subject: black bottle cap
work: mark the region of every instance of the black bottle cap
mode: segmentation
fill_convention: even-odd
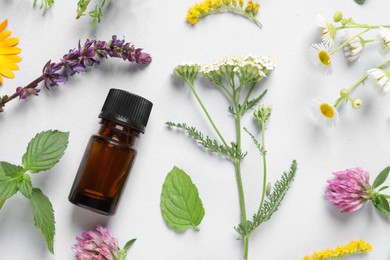
[[[113,120],[131,127],[143,133],[144,133],[151,111],[153,104],[149,101],[142,97],[128,92],[123,90],[117,89],[110,89],[103,106],[98,118],[105,118],[103,119]]]

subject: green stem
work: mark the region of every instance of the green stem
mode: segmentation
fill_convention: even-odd
[[[349,94],[350,93],[359,85],[365,80],[368,78],[368,74],[366,73],[361,77],[356,81],[356,82],[352,84],[348,90]],[[379,69],[382,69],[388,65],[390,64],[390,60],[387,61],[383,63],[376,67]],[[344,99],[340,97],[335,103],[334,107],[335,107]]]
[[[358,34],[357,34],[350,38],[342,44],[328,54],[332,55],[334,54],[341,49],[350,42],[354,39],[369,31],[370,30],[368,27],[367,29]]]
[[[241,109],[240,113],[243,113],[245,106],[245,105],[247,102],[250,96],[254,89],[256,84],[257,84],[257,82],[253,82],[247,95],[246,96],[242,106]]]
[[[241,174],[241,158],[235,158],[235,168],[236,178],[239,194],[239,198],[241,214],[241,225],[246,232],[247,228],[247,224],[246,207],[245,200],[244,191]],[[235,155],[241,154],[241,113],[239,113],[237,102],[234,99],[234,103],[237,114],[236,117],[236,140],[237,144],[236,148],[237,150],[237,154]],[[249,238],[250,237],[246,236],[244,238],[244,259],[246,260],[248,256]]]
[[[261,28],[263,27],[262,23],[257,19],[256,18],[254,15],[246,13],[245,10],[239,7],[225,6],[209,11],[211,12],[202,16],[205,16],[214,13],[220,13],[225,11],[229,11],[233,13],[238,14],[245,17],[253,22],[258,26]]]
[[[5,202],[5,200],[1,200],[3,201],[0,201],[0,210],[2,208]]]
[[[223,143],[226,149],[230,150],[230,146],[227,143],[218,129],[215,124],[207,110],[197,93],[193,85],[189,82],[187,82],[191,88],[192,91],[201,107],[213,128],[219,137],[220,139]]]
[[[336,30],[345,29],[359,29],[363,28],[368,29],[373,29],[386,28],[390,28],[390,25],[373,25],[373,26],[362,24],[356,24],[354,25],[346,25],[341,27],[337,27],[335,28]]]
[[[261,127],[261,131],[262,145],[263,151],[262,155],[263,161],[263,182],[262,195],[260,203],[257,214],[258,215],[260,214],[262,206],[264,202],[266,190],[267,180],[267,168],[266,159],[265,140],[265,122],[262,122]]]
[[[244,239],[244,260],[247,260],[248,258],[249,242],[249,236],[245,236]]]

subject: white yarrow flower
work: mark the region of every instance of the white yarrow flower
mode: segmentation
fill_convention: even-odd
[[[344,54],[350,62],[352,62],[360,58],[365,46],[364,40],[360,37],[356,37],[346,44],[343,48]],[[342,44],[349,40],[351,37],[349,33],[347,33],[343,36],[341,44],[342,42]]]
[[[376,68],[374,68],[369,70],[368,69],[367,73],[369,76],[371,78],[375,80],[377,84],[378,88],[380,94],[385,95],[389,91],[390,87],[390,72],[388,71]]]
[[[379,33],[378,38],[379,46],[380,50],[379,50],[382,55],[386,55],[390,53],[390,31],[388,30],[383,30]]]

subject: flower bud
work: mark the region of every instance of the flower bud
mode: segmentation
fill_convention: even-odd
[[[266,196],[269,196],[271,192],[271,184],[269,181],[266,187]]]
[[[349,96],[349,90],[347,89],[342,89],[340,92],[341,97],[345,99],[347,99]]]
[[[335,13],[334,18],[333,17],[334,22],[339,22],[343,19],[343,15],[342,12],[339,11]]]
[[[357,98],[352,101],[352,106],[354,109],[358,109],[362,106],[363,102],[360,98]]]
[[[258,109],[255,111],[254,112],[254,116],[260,125],[265,125],[267,122],[272,112],[272,106],[270,106],[260,105]]]

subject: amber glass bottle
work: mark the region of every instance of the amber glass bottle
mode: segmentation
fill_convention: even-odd
[[[141,97],[119,89],[111,89],[107,97],[100,114],[100,128],[97,134],[92,136],[86,149],[70,193],[69,198],[70,202],[98,213],[106,215],[113,215],[116,211],[121,194],[131,168],[133,164],[136,153],[134,149],[135,142],[139,138],[139,134],[144,132],[152,107],[152,103]]]

